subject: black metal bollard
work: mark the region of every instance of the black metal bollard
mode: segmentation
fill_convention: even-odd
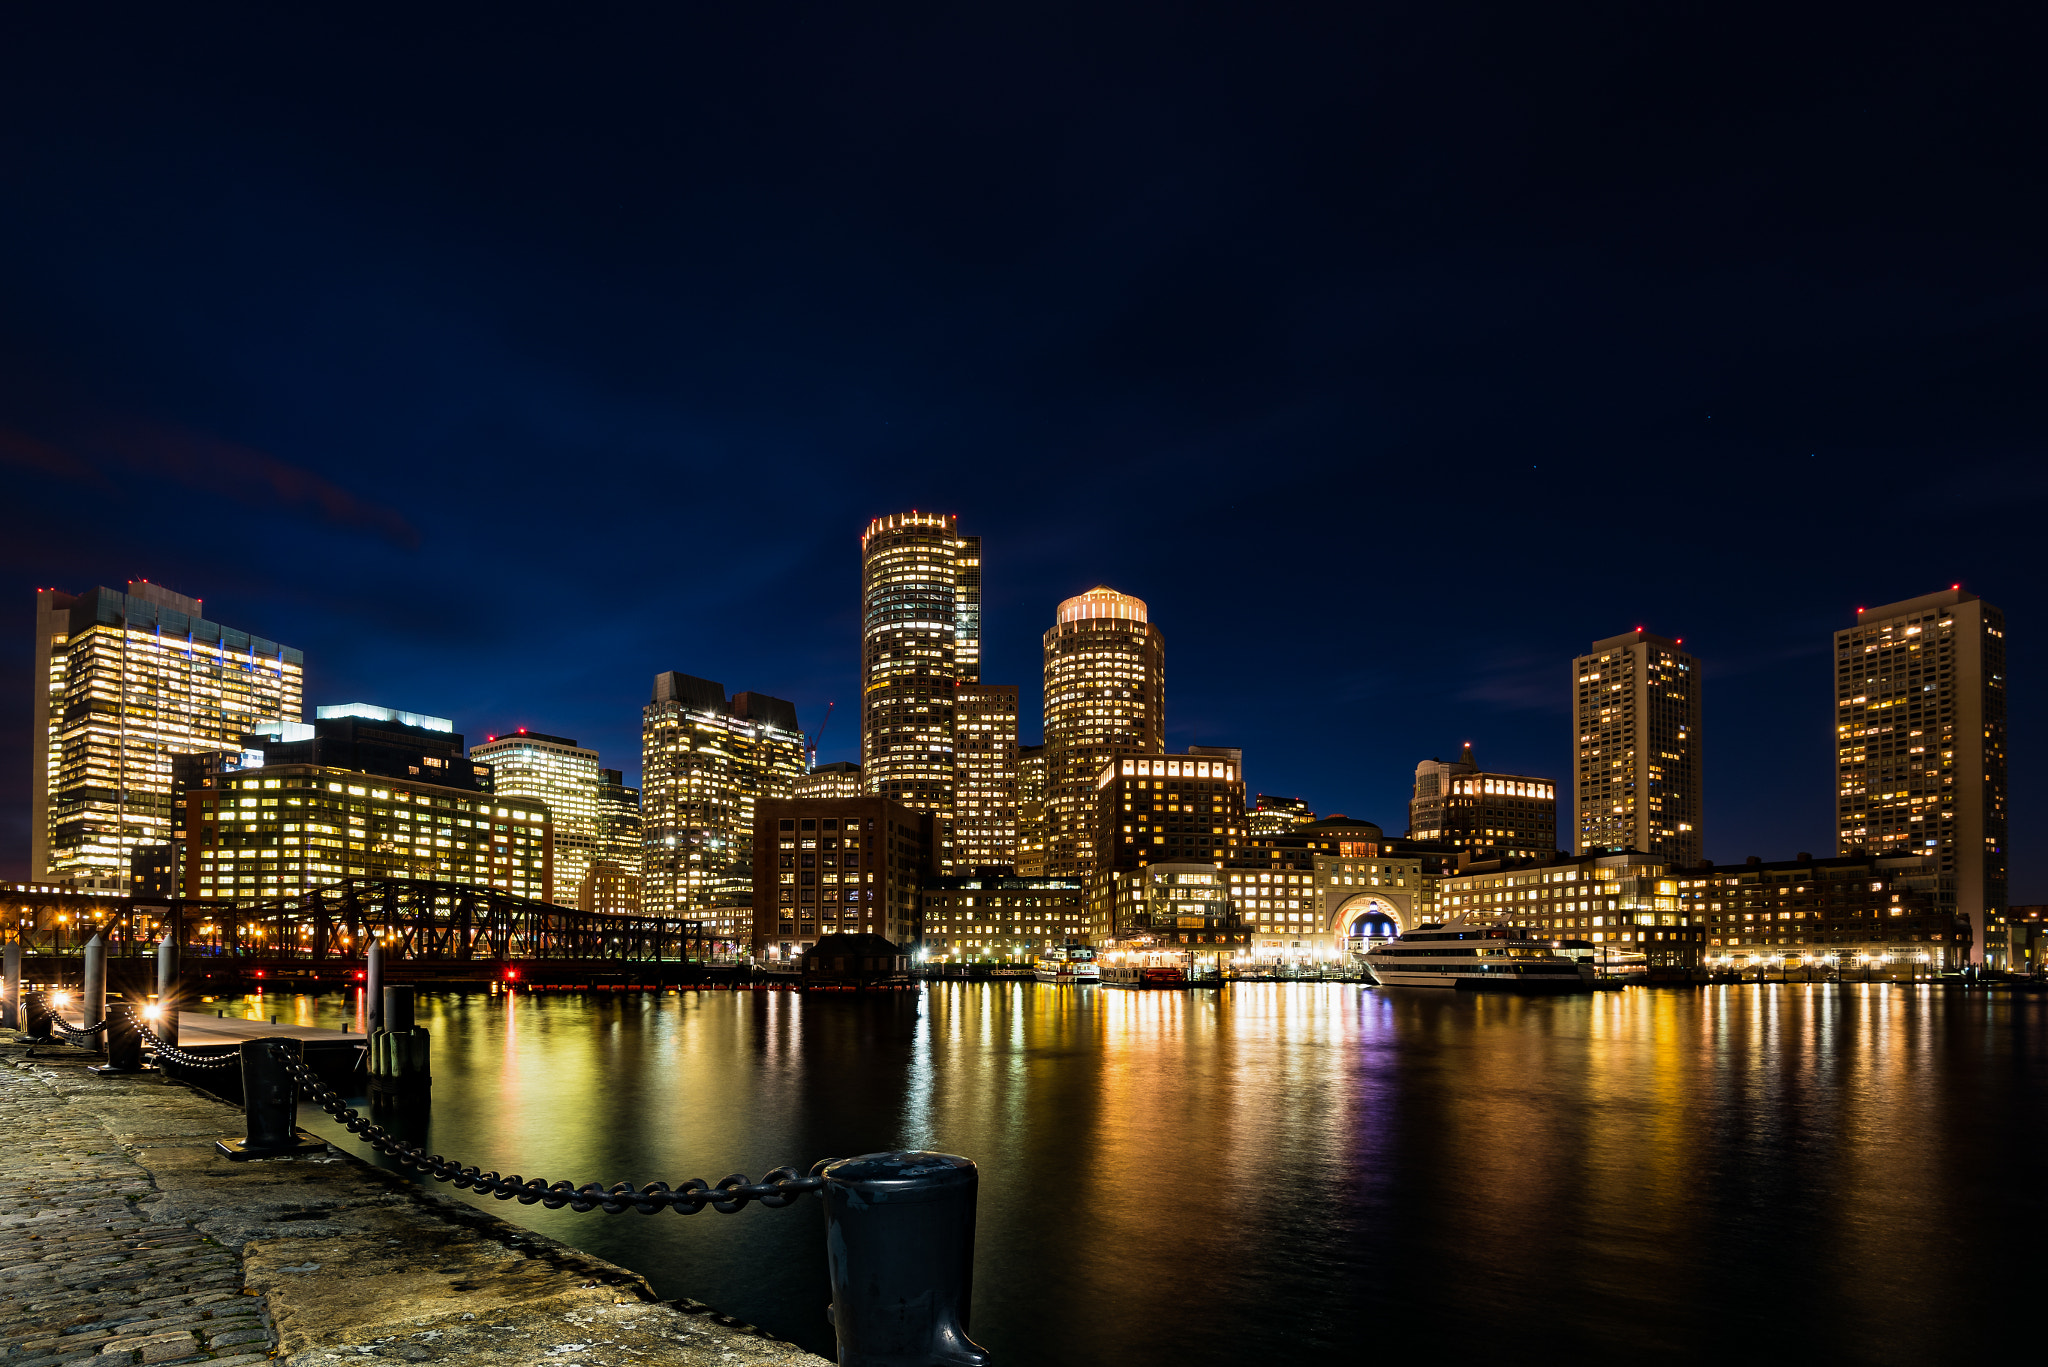
[[[132,1004],[125,1001],[116,1001],[107,1014],[108,1025],[105,1036],[108,1061],[104,1064],[90,1066],[89,1070],[104,1076],[139,1073],[143,1071],[142,1039]]]
[[[978,1170],[967,1158],[930,1152],[874,1153],[820,1165],[827,1218],[827,1251],[833,1299],[829,1313],[835,1326],[840,1367],[982,1367],[990,1356],[968,1338]]]
[[[232,1160],[285,1156],[324,1149],[326,1142],[296,1127],[297,1087],[290,1065],[304,1056],[302,1040],[272,1037],[242,1041],[240,1053],[246,1132],[244,1140],[217,1140],[216,1149]]]
[[[37,1043],[53,1042],[55,1014],[46,992],[37,991],[28,994],[23,1003],[24,1029],[29,1041]]]

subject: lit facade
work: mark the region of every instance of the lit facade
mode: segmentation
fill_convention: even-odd
[[[1047,760],[1045,747],[1041,745],[1020,745],[1018,749],[1018,829],[1015,866],[1021,877],[1045,877],[1048,834],[1047,805]]]
[[[1410,806],[1409,833],[1411,838],[1448,844],[1476,859],[1546,857],[1556,852],[1556,790],[1554,782],[1539,777],[1482,771],[1475,763],[1469,742],[1458,761],[1446,762],[1435,758],[1418,763]]]
[[[2007,893],[2007,748],[2005,630],[2002,612],[1972,594],[1955,589],[1859,612],[1857,626],[1835,633],[1838,852],[1931,854],[1937,862],[1936,906],[1967,926],[1970,959],[1997,965],[2005,957]]]
[[[988,866],[1016,866],[1018,835],[1018,689],[1014,686],[960,684],[955,687],[953,860],[955,869],[972,870]]]
[[[1251,936],[1231,898],[1228,876],[1213,863],[1168,861],[1117,872],[1111,880],[1114,891],[1111,926],[1101,942],[1117,950],[1142,955],[1152,954],[1228,960],[1248,952]]]
[[[1702,857],[1701,684],[1697,660],[1680,650],[1680,642],[1638,630],[1596,643],[1573,663],[1576,776],[1575,847],[1580,854],[1636,850],[1677,866],[1696,864]]]
[[[643,709],[641,898],[647,914],[690,918],[710,905],[716,884],[736,869],[743,875],[753,866],[757,803],[789,798],[804,767],[804,744],[793,703],[759,694],[741,692],[728,700],[720,683],[667,671],[656,678],[651,702]]]
[[[841,761],[815,766],[811,771],[798,777],[794,785],[794,796],[807,798],[837,798],[862,796],[864,792],[861,766],[857,763]]]
[[[1088,891],[1078,880],[1023,876],[992,870],[965,876],[927,879],[922,889],[923,943],[928,959],[941,962],[1021,962],[1063,942],[1088,938]]]
[[[1244,835],[1244,783],[1235,750],[1212,750],[1212,755],[1158,756],[1124,753],[1113,758],[1098,775],[1088,826],[1095,847],[1085,875],[1093,896],[1092,934],[1099,940],[1115,934],[1116,903],[1129,898],[1130,883],[1121,876],[1155,863],[1206,863],[1213,869],[1222,868]]]
[[[492,738],[470,750],[471,759],[492,766],[491,791],[497,796],[535,799],[546,804],[553,817],[555,883],[543,898],[564,905],[580,904],[584,882],[595,861],[601,857],[599,795],[601,769],[597,751],[579,746],[574,739],[521,730]],[[616,903],[616,890],[609,897]]]
[[[640,788],[624,785],[622,770],[601,768],[596,793],[598,856],[610,861],[632,879],[636,896],[643,869],[643,835]]]
[[[849,799],[770,800],[759,803],[753,851],[753,952],[760,958],[785,962],[798,956],[825,934],[875,933],[906,949],[921,937],[921,885],[934,871],[936,818],[881,797]]]
[[[980,631],[980,538],[960,536],[954,516],[912,512],[873,519],[862,537],[862,771],[866,792],[936,816],[941,865],[951,865],[954,792],[954,687],[979,681]]]
[[[1277,836],[1254,836],[1225,864],[1233,901],[1250,932],[1250,956],[1257,962],[1300,964],[1337,960],[1365,943],[1438,920],[1437,889],[1450,858],[1422,842],[1387,837],[1379,825],[1339,814],[1301,825]]]
[[[1278,835],[1315,820],[1317,816],[1305,800],[1264,794],[1258,794],[1250,810],[1246,814],[1247,831],[1254,835]]]
[[[1705,926],[1707,964],[1740,972],[1787,964],[1822,965],[1841,971],[1882,971],[1887,964],[1915,974],[1955,967],[1968,947],[1952,910],[1939,904],[1939,856],[1901,851],[1817,860],[1805,855],[1793,860],[1675,870],[1681,918]]]
[[[186,794],[188,841],[184,897],[249,899],[295,896],[352,876],[402,878],[472,884],[542,901],[552,878],[552,824],[545,803],[428,784],[397,784],[383,777],[320,766],[287,764],[219,773]]]
[[[1698,967],[1707,932],[1698,919],[1702,906],[1686,895],[1688,877],[1665,857],[1637,852],[1558,855],[1548,860],[1495,860],[1446,875],[1439,886],[1440,908],[1445,917],[1463,916],[1482,926],[1521,927],[1537,937],[1589,941],[1602,957],[1641,955],[1650,967]]]
[[[200,601],[142,581],[131,581],[125,591],[100,587],[75,595],[44,588],[37,593],[32,733],[31,870],[36,879],[125,892],[135,849],[172,841],[172,760],[181,754],[241,749],[243,738],[264,723],[299,722],[303,712],[303,653],[205,619]]]
[[[1154,754],[1163,753],[1164,720],[1163,636],[1148,619],[1147,605],[1139,599],[1100,587],[1060,603],[1054,626],[1044,634],[1044,744],[1046,759],[1046,873],[1055,877],[1085,876],[1093,863],[1095,843],[1090,827],[1098,782],[1110,761],[1123,753]]]

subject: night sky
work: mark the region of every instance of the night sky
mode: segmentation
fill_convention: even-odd
[[[209,617],[304,649],[312,703],[366,701],[449,716],[473,739],[520,725],[579,738],[637,777],[639,709],[661,669],[793,699],[807,727],[837,700],[822,759],[857,758],[858,533],[874,514],[953,510],[986,547],[986,681],[1018,683],[1035,740],[1041,636],[1059,599],[1100,582],[1147,599],[1167,641],[1169,743],[1242,745],[1251,787],[1402,828],[1414,763],[1473,740],[1485,765],[1568,779],[1568,661],[1592,640],[1641,626],[1683,639],[1705,662],[1706,853],[1719,861],[1832,852],[1831,636],[1857,609],[1961,583],[2006,609],[2011,633],[2015,901],[2048,900],[2041,717],[2048,275],[2038,11],[1708,4],[1402,5],[568,7],[14,7],[0,23],[0,550],[14,605],[4,644],[0,875],[26,875],[33,590],[148,578],[205,599]]]

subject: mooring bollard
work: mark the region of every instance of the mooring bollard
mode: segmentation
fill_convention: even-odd
[[[231,1160],[286,1156],[325,1149],[325,1141],[297,1127],[297,1085],[291,1070],[291,1063],[304,1057],[302,1040],[272,1037],[242,1041],[240,1055],[246,1130],[246,1138],[217,1140],[216,1149]]]
[[[127,1001],[116,1001],[107,1015],[108,1026],[105,1036],[108,1061],[104,1064],[90,1066],[89,1070],[104,1076],[140,1073],[144,1071],[141,1034],[135,1016],[135,1008]]]
[[[830,1313],[836,1331],[841,1367],[977,1367],[990,1361],[987,1353],[968,1338],[978,1170],[967,1158],[930,1152],[895,1152],[834,1161],[820,1168],[827,1219],[827,1251],[832,1294]]]
[[[157,1003],[160,1008],[160,1015],[153,1027],[157,1036],[166,1043],[175,1046],[179,1043],[178,1019],[179,985],[179,947],[168,930],[158,945],[157,958]]]
[[[380,941],[373,940],[366,954],[366,967],[364,985],[364,1000],[366,1019],[366,1035],[373,1035],[384,1026],[383,1011],[383,949]]]
[[[414,987],[394,983],[383,988],[382,1027],[370,1035],[370,1088],[375,1093],[415,1093],[431,1087],[430,1033],[415,1024]]]
[[[55,1015],[47,993],[38,991],[29,993],[24,1003],[24,1021],[23,1028],[30,1042],[50,1043],[54,1038]]]
[[[106,1019],[106,945],[100,934],[96,932],[84,948],[84,984],[81,1003],[81,1027],[89,1031]],[[97,1034],[81,1045],[97,1053],[104,1049],[103,1041]]]
[[[21,1005],[21,944],[17,941],[8,943],[0,953],[0,963],[4,963],[4,978],[0,978],[0,1025],[9,1028],[22,1028]]]

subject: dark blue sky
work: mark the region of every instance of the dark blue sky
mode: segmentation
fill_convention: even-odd
[[[989,681],[1021,684],[1035,723],[1040,638],[1058,599],[1100,581],[1147,598],[1167,637],[1169,743],[1242,744],[1252,786],[1400,826],[1413,763],[1472,739],[1488,765],[1567,777],[1567,661],[1593,639],[1641,625],[1684,638],[1706,663],[1707,852],[1718,860],[1831,849],[1830,636],[1856,609],[1960,582],[2005,607],[2012,628],[2015,899],[2048,898],[2039,709],[2048,288],[2039,25],[2028,9],[1446,4],[565,7],[550,17],[491,7],[17,9],[0,22],[0,454],[15,624],[5,640],[1,873],[25,872],[32,589],[149,578],[206,598],[210,616],[305,649],[315,702],[363,700],[451,716],[472,737],[522,724],[583,739],[632,774],[651,675],[671,667],[795,700],[807,725],[838,700],[823,757],[855,757],[857,534],[870,515],[911,507],[953,510],[986,541]]]

